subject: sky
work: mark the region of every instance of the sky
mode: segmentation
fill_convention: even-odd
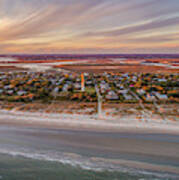
[[[179,53],[179,0],[0,0],[0,54],[27,53],[67,53],[71,54],[75,53],[79,54],[92,53],[174,53]]]

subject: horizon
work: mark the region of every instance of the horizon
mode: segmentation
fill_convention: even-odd
[[[179,34],[177,30],[179,27],[179,4],[177,0],[170,1],[168,0],[133,0],[132,2],[129,0],[111,0],[110,2],[106,0],[93,1],[87,0],[78,0],[74,2],[71,0],[67,2],[64,0],[51,0],[50,2],[46,0],[39,0],[38,2],[35,0],[18,0],[14,1],[8,0],[0,0],[0,39],[1,43],[0,48],[0,54],[85,54],[111,54],[178,54],[179,50]]]
[[[0,56],[24,56],[22,55],[27,56],[35,56],[42,55],[42,56],[44,55],[57,56],[55,55],[60,56],[114,56],[112,55],[117,56],[136,56],[134,55],[139,56],[145,55],[148,56],[161,56],[159,55],[168,56],[166,55],[173,56],[179,56],[179,53],[83,53],[85,54],[81,53],[82,54],[78,53],[10,53],[8,54],[0,54]]]

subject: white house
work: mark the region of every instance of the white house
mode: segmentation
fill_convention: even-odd
[[[16,93],[20,96],[27,94],[27,92],[25,91],[19,91]]]
[[[119,98],[119,96],[113,91],[109,91],[107,95],[106,94],[106,99],[111,100],[118,100]]]
[[[169,97],[165,94],[161,94],[157,92],[155,94],[158,99],[161,100],[167,100],[168,98]]]

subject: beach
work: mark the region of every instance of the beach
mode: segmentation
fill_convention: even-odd
[[[39,111],[34,112],[10,110],[1,109],[0,112],[0,124],[8,124],[37,127],[47,127],[65,129],[89,130],[98,131],[125,131],[127,130],[131,132],[141,132],[170,133],[179,134],[179,121],[172,121],[167,119],[165,120],[159,117],[151,119],[149,116],[139,120],[137,116],[133,115],[129,115],[122,117],[114,117],[105,115],[99,118],[97,114],[90,115],[84,114],[75,114],[59,113],[55,113],[37,112]]]
[[[120,120],[110,119],[98,119],[95,116],[79,115],[57,114],[20,112],[1,110],[0,123],[0,154],[6,154],[17,157],[23,157],[33,159],[57,162],[74,166],[79,166],[84,169],[101,170],[110,170],[120,172],[128,172],[140,174],[143,173],[148,173],[161,178],[162,179],[168,179],[166,178],[177,179],[179,176],[179,155],[178,151],[179,147],[179,125],[175,122],[138,122],[137,120],[125,119]]]

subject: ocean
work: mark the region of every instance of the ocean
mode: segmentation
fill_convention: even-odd
[[[5,180],[155,180],[160,179],[164,180],[164,179],[168,180],[171,178],[158,177],[151,175],[147,175],[135,173],[120,172],[114,171],[100,170],[102,171],[96,170],[98,171],[84,169],[79,166],[73,166],[69,164],[65,164],[53,161],[41,160],[34,159],[28,158],[21,156],[16,156],[4,154],[0,154],[0,179]]]
[[[168,170],[175,170],[179,169],[179,164],[177,152],[178,142],[178,136],[168,135],[163,136],[159,135],[155,135],[119,133],[107,133],[66,130],[35,128],[0,126],[0,180],[80,180],[179,180],[179,174],[172,172],[168,172],[164,169],[160,170],[148,169],[140,167],[135,167],[126,166],[124,162],[141,163],[147,163],[160,167],[168,168]],[[132,149],[128,149],[128,152],[122,152],[121,142],[124,147],[123,148],[128,146],[128,142],[138,143],[139,147],[141,142],[145,147],[152,142],[151,146],[154,148],[158,145],[162,146],[163,150],[158,155],[156,154],[157,150],[146,155],[134,153]],[[162,154],[165,150],[172,150],[169,144],[176,149],[175,158],[171,157],[163,157]],[[133,149],[136,147],[133,144]]]

